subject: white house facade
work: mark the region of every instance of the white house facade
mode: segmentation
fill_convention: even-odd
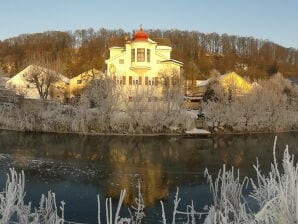
[[[29,65],[6,82],[5,87],[5,88],[13,90],[18,94],[24,96],[25,98],[32,99],[40,99],[40,96],[35,84],[28,81],[28,76],[29,76],[34,72],[38,70],[42,73],[48,69],[35,65]],[[59,74],[58,76],[58,80],[51,84],[49,97],[47,98],[50,100],[61,101],[62,103],[65,99],[65,94],[66,90],[68,87],[69,83],[69,79],[63,75]]]

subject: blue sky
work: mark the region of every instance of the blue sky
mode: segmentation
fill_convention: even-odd
[[[95,29],[102,28],[121,28],[127,31],[131,31],[138,28],[141,23],[145,29],[170,29],[193,30],[208,33],[213,32],[230,34],[244,36],[252,36],[257,38],[268,39],[287,47],[291,47],[298,48],[298,0],[292,0],[205,0],[153,0],[149,1],[133,0],[108,0],[104,1],[100,0],[0,0],[0,40],[25,33],[43,32],[49,30],[72,30],[91,27]]]

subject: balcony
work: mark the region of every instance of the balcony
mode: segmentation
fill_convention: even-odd
[[[150,62],[132,62],[131,65],[130,69],[132,70],[139,69],[145,69],[149,70],[152,69],[152,66]]]

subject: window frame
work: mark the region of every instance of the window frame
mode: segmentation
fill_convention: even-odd
[[[135,62],[136,57],[135,56],[135,49],[131,49],[131,62]]]
[[[151,50],[149,49],[148,48],[146,52],[147,62],[150,63],[150,58],[151,60],[150,56],[151,58]]]
[[[145,48],[137,48],[137,62],[145,62]]]

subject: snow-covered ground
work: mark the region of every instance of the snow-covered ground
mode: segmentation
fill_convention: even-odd
[[[197,135],[207,135],[211,134],[210,132],[204,129],[193,128],[193,129],[185,131],[186,134]]]

